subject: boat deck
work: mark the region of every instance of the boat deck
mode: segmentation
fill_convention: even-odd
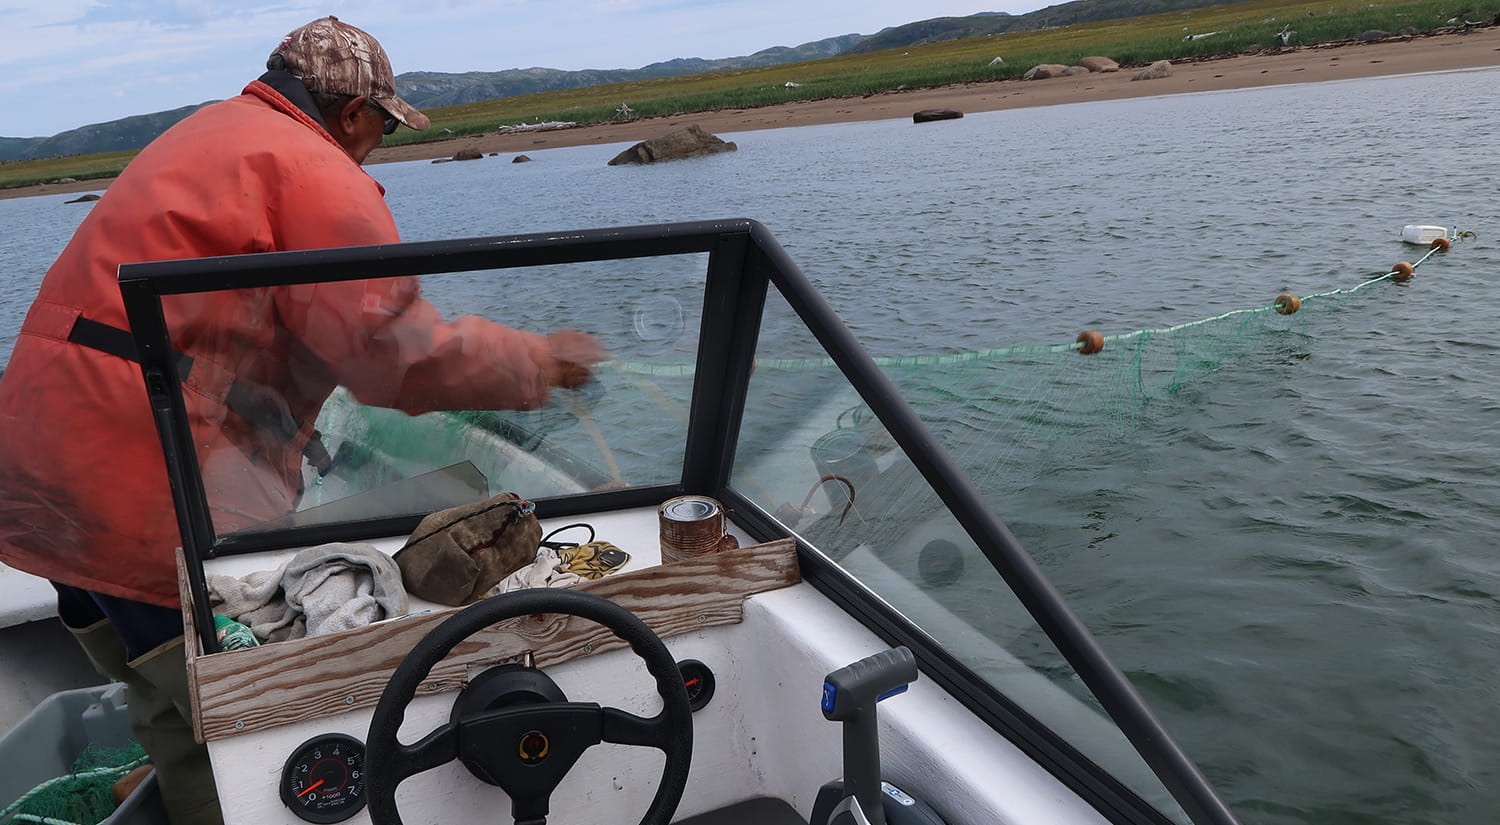
[[[739,803],[720,809],[677,821],[677,825],[806,825],[806,821],[792,807],[782,800],[769,798],[758,798]]]
[[[53,616],[0,628],[0,673],[4,674],[4,689],[0,691],[0,736],[9,731],[47,697],[59,692],[103,684],[108,681],[95,671],[79,647],[57,618]]]

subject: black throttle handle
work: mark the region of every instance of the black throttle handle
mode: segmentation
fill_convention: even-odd
[[[826,719],[843,723],[843,739],[845,788],[872,825],[885,825],[882,797],[878,726],[876,708],[879,701],[902,692],[919,676],[916,661],[911,651],[903,646],[877,653],[832,672],[825,677],[821,707]]]
[[[821,707],[826,718],[832,721],[847,721],[855,718],[861,709],[904,691],[918,675],[915,657],[908,648],[902,646],[877,653],[832,672],[825,677]]]

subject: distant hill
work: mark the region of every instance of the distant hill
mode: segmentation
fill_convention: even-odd
[[[1019,15],[998,12],[988,12],[962,17],[934,18],[889,28],[867,38],[847,49],[844,54],[857,54],[994,34],[1052,28],[1090,22],[1107,21],[1221,4],[1216,0],[1075,0]]]
[[[407,72],[396,76],[397,89],[401,96],[418,108],[438,108],[518,95],[697,73],[799,62],[835,56],[866,39],[865,35],[849,34],[790,47],[773,47],[745,56],[716,59],[678,58],[633,69],[567,71],[547,68],[512,69],[492,72],[443,73],[437,72]]]
[[[889,28],[850,47],[845,53],[850,54],[866,53],[1006,32],[1028,28],[1020,23],[1023,18],[1004,13],[985,13],[963,17],[934,18]]]
[[[1083,23],[1123,19],[1181,10],[1207,7],[1222,4],[1214,0],[1074,0],[1014,17],[1017,24],[1013,30],[1030,30],[1059,27]]]
[[[790,47],[771,47],[746,56],[715,59],[679,58],[632,69],[569,71],[541,68],[465,73],[409,72],[395,77],[399,93],[418,108],[438,108],[490,99],[602,84],[798,62],[1013,31],[1031,30],[1130,17],[1220,4],[1221,0],[1075,0],[1021,15],[989,11],[965,17],[932,18],[886,29],[873,35],[848,34]],[[137,149],[204,104],[86,126],[46,138],[0,138],[0,161]]]
[[[0,159],[13,159],[22,158],[27,148],[45,139],[43,138],[12,138],[0,137]]]
[[[632,69],[566,71],[546,68],[513,69],[493,72],[444,73],[436,72],[406,72],[395,77],[399,94],[418,108],[438,108],[494,98],[620,82],[740,68],[748,68],[832,57],[865,39],[865,35],[849,34],[790,47],[781,46],[765,49],[746,56],[715,59],[679,58]],[[204,104],[173,110],[85,126],[49,137],[25,138],[0,137],[0,161],[138,149]]]
[[[144,115],[133,116],[109,122],[84,126],[48,137],[28,138],[0,138],[0,160],[22,160],[138,149],[144,146],[167,129],[206,104],[197,104],[167,111]]]

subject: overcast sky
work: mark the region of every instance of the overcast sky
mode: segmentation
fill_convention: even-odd
[[[263,70],[265,58],[288,30],[330,13],[377,36],[390,54],[396,71],[490,71],[533,66],[562,69],[633,68],[677,57],[724,58],[851,33],[872,34],[883,28],[938,16],[961,16],[983,11],[1026,12],[1049,4],[1046,0],[555,0],[370,0],[366,2],[283,0],[0,0],[0,30],[7,34],[0,55],[0,137],[44,137],[79,126],[234,96]]]

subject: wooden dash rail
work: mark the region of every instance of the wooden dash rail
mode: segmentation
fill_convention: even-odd
[[[188,672],[196,735],[205,742],[374,706],[397,665],[422,637],[461,608],[447,608],[341,632],[268,644],[261,647],[203,655],[192,632],[190,608],[184,611],[188,629]],[[787,539],[581,583],[576,589],[603,596],[634,612],[660,636],[667,637],[707,627],[741,622],[745,597],[800,582],[795,543]],[[419,695],[462,689],[471,666],[486,667],[516,659],[529,650],[540,667],[627,646],[603,627],[575,616],[533,615],[497,624],[470,637],[437,665],[419,689]]]

